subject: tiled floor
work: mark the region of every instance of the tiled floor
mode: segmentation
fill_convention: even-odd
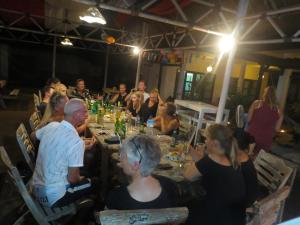
[[[23,156],[22,156],[16,141],[15,134],[16,129],[21,122],[25,123],[25,125],[29,131],[28,119],[33,109],[32,92],[24,90],[21,90],[21,94],[20,99],[14,102],[12,101],[7,103],[9,109],[5,110],[0,110],[0,122],[1,126],[0,133],[0,145],[4,145],[13,161],[15,163],[19,162],[23,160]],[[0,225],[11,225],[13,222],[21,212],[19,209],[22,204],[22,201],[14,186],[4,171],[4,168],[0,161]],[[292,192],[287,202],[283,220],[285,220],[300,216],[300,174],[298,172]],[[295,145],[295,148],[285,148],[275,145],[274,144],[273,152],[291,160],[300,165],[300,147]],[[35,225],[35,221],[30,217],[26,219],[26,224]]]

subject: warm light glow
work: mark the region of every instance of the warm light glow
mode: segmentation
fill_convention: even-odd
[[[106,20],[105,19],[98,9],[94,7],[92,7],[87,10],[87,14],[83,16],[79,16],[80,20],[86,21],[88,23],[95,23],[104,24],[102,25],[106,24]]]
[[[281,133],[285,133],[285,130],[281,129],[280,131]]]
[[[263,74],[262,78],[264,79],[265,77]]]
[[[138,55],[140,53],[140,49],[138,47],[134,47],[133,50],[133,54]]]
[[[213,71],[213,67],[211,65],[206,68],[206,69],[208,73],[211,73]]]
[[[61,42],[62,45],[67,46],[73,46],[73,44],[70,40],[69,38],[64,38]]]
[[[224,53],[227,52],[231,51],[233,48],[235,44],[235,40],[232,35],[228,35],[223,37],[222,38],[219,43],[219,47],[220,51]]]

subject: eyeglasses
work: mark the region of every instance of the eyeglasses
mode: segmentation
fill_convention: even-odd
[[[140,156],[139,163],[140,165],[142,160],[143,159],[142,155],[140,151],[141,146],[139,144],[137,145],[135,141],[136,137],[135,136],[132,140],[131,138],[131,141],[134,145]]]

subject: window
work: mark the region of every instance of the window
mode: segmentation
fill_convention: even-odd
[[[190,100],[194,100],[201,101],[209,103],[211,102],[213,89],[214,82],[214,78],[215,76],[211,74],[200,73],[192,72],[186,72],[185,76],[184,85],[184,92],[183,99]]]
[[[229,95],[233,95],[237,93],[238,78],[231,78],[230,82],[229,91]]]
[[[254,97],[256,96],[257,80],[250,80],[246,79],[244,80],[243,89],[243,95],[248,96]]]

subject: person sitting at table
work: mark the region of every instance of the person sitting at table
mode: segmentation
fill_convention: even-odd
[[[127,175],[129,179],[129,185],[127,186],[123,185],[112,190],[108,195],[106,202],[106,207],[109,209],[125,210],[126,209],[143,209],[166,208],[174,206],[176,197],[174,190],[175,190],[172,183],[169,179],[161,177],[155,177],[151,175],[156,166],[159,164],[161,156],[161,149],[154,139],[146,135],[138,135],[126,140],[122,145],[120,151],[120,161],[119,165],[122,169],[125,175]]]
[[[234,133],[234,137],[236,138],[238,146],[238,158],[241,164],[241,168],[244,178],[246,186],[246,191],[245,208],[250,207],[259,196],[262,193],[259,193],[258,183],[256,170],[252,161],[248,154],[249,150],[252,146],[251,146],[254,141],[254,139],[249,133],[245,132],[235,131]]]
[[[46,86],[50,86],[51,88],[55,89],[55,85],[61,82],[60,81],[58,78],[49,78],[46,82]]]
[[[142,103],[143,101],[143,97],[142,93],[138,92],[134,92],[131,96],[130,102],[129,103],[127,107],[127,111],[134,117],[140,116],[140,112]]]
[[[115,94],[111,100],[110,101],[111,104],[118,104],[116,105],[120,104],[121,107],[126,107],[127,105],[126,99],[125,101],[127,95],[126,88],[126,84],[122,83],[119,86],[119,93]]]
[[[86,99],[90,99],[91,97],[89,92],[86,88],[85,90],[85,83],[83,79],[77,79],[76,82],[76,87],[74,91],[72,92],[72,96],[85,100]]]
[[[201,155],[200,159],[187,167],[184,173],[184,176],[187,180],[192,181],[199,179],[201,177],[203,185],[206,191],[206,195],[203,201],[194,202],[189,211],[189,217],[186,224],[224,225],[238,225],[245,224],[245,214],[246,184],[241,167],[241,162],[238,156],[238,146],[229,127],[219,124],[213,124],[207,128],[205,132],[206,140],[206,147],[207,154],[204,154],[204,149],[202,148],[195,149],[191,148],[190,153],[192,157]],[[200,153],[195,154],[195,151],[200,151]]]
[[[49,86],[45,86],[42,91],[43,100],[42,101],[38,107],[38,109],[42,117],[44,115],[46,108],[54,91],[54,89],[53,88]]]
[[[59,122],[63,120],[64,118],[64,109],[65,105],[68,101],[69,100],[68,97],[57,92],[54,92],[50,98],[49,103],[47,106],[44,114],[39,125],[38,124],[38,129],[42,128],[43,127],[49,123],[55,121]]]
[[[137,91],[140,91],[138,92],[142,93],[143,97],[143,101],[142,103],[143,103],[148,99],[150,95],[146,92],[146,84],[144,80],[140,80],[138,85],[138,89],[135,88],[131,89],[131,91],[127,96],[125,100],[128,101],[129,101],[129,98],[130,100],[132,94]]]
[[[149,118],[153,118],[156,117],[157,110],[158,108],[158,104],[162,101],[159,96],[158,90],[157,89],[153,89],[150,93],[150,97],[142,104],[141,109],[141,119],[143,123],[146,123]]]
[[[88,111],[83,101],[79,99],[72,99],[65,105],[64,110],[65,116],[63,122],[51,122],[46,126],[38,130],[34,133],[35,137],[40,141],[39,149],[37,157],[36,165],[33,176],[33,192],[37,200],[42,204],[48,207],[61,207],[72,203],[91,192],[93,188],[90,181],[80,176],[79,168],[83,166],[84,150],[84,143],[79,136],[75,128],[86,120],[88,116]]]
[[[154,118],[155,123],[154,126],[155,127],[159,129],[160,129],[161,132],[168,135],[172,135],[174,131],[178,132],[179,126],[179,121],[176,115],[176,108],[175,104],[169,102],[160,106],[160,111],[158,116]]]
[[[55,85],[55,91],[65,96],[67,95],[67,88],[63,83],[59,83]]]

